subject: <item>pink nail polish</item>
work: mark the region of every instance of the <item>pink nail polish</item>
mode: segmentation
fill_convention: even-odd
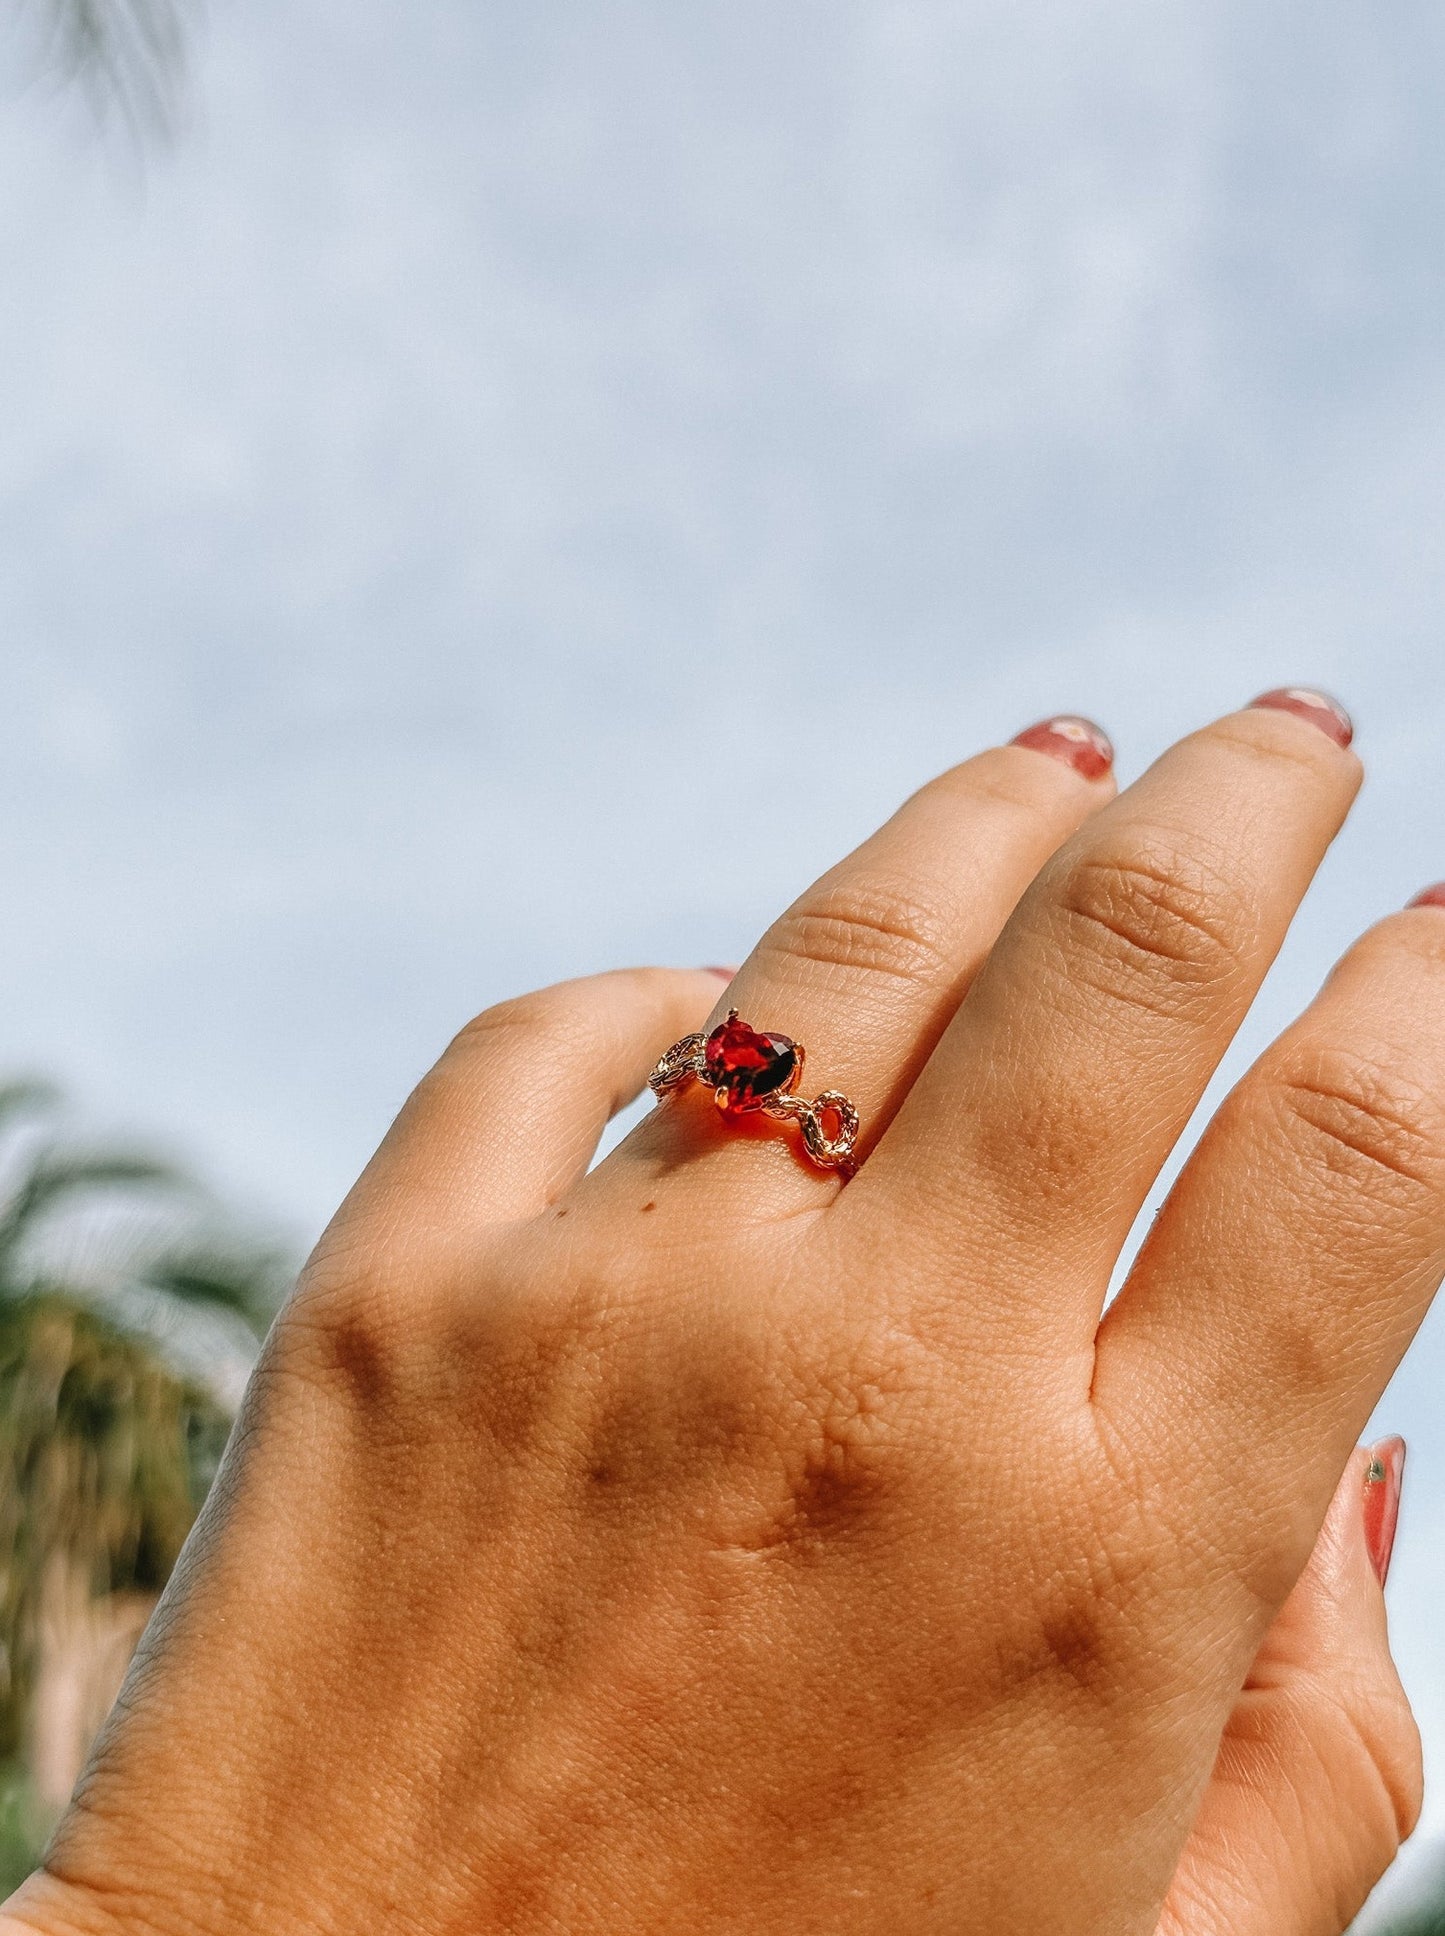
[[[735,966],[710,966],[705,967],[702,971],[715,976],[725,982],[730,982],[736,975],[739,969]]]
[[[1445,882],[1431,885],[1420,892],[1407,904],[1410,908],[1431,906],[1436,907],[1445,907]]]
[[[1030,727],[1016,736],[1010,744],[1042,752],[1071,766],[1087,780],[1097,780],[1109,772],[1114,760],[1114,749],[1107,735],[1094,723],[1080,716],[1064,715],[1053,717]]]
[[[1372,1563],[1382,1586],[1387,1580],[1396,1535],[1407,1449],[1405,1441],[1399,1437],[1391,1437],[1370,1448],[1371,1456],[1365,1482],[1363,1507],[1365,1533]]]
[[[1349,747],[1354,736],[1353,723],[1344,709],[1329,696],[1314,689],[1299,687],[1286,687],[1265,692],[1251,702],[1251,707],[1284,711],[1306,720],[1317,727],[1342,747]]]

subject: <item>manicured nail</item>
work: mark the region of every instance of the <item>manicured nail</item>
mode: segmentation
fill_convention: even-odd
[[[1332,698],[1317,690],[1301,687],[1286,687],[1265,692],[1251,702],[1251,707],[1284,711],[1309,721],[1342,747],[1349,747],[1354,736],[1353,724],[1347,712]]]
[[[1407,1448],[1403,1438],[1391,1437],[1370,1448],[1371,1457],[1365,1480],[1363,1509],[1366,1540],[1373,1566],[1382,1587],[1387,1580],[1396,1534]]]
[[[1094,723],[1080,716],[1064,715],[1047,719],[1018,734],[1011,743],[1047,754],[1070,765],[1086,779],[1097,780],[1108,772],[1114,762],[1114,749],[1107,735]]]
[[[730,982],[736,975],[739,969],[735,966],[707,966],[702,971],[713,975],[725,982]]]
[[[1432,884],[1415,896],[1407,905],[1412,908],[1429,906],[1445,907],[1445,882]]]

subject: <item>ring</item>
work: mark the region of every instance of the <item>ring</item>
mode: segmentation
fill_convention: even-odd
[[[799,1124],[808,1156],[818,1167],[852,1174],[859,1123],[858,1111],[844,1094],[830,1089],[807,1101],[794,1094],[802,1074],[806,1050],[786,1034],[755,1030],[731,1008],[725,1021],[710,1032],[685,1035],[662,1055],[649,1078],[649,1087],[660,1098],[697,1080],[710,1087],[719,1110],[731,1117],[755,1112]]]

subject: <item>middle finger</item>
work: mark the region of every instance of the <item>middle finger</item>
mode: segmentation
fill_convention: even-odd
[[[1332,702],[1296,690],[1272,695],[1180,742],[1061,849],[1027,892],[847,1205],[857,1215],[890,1198],[900,1240],[992,1273],[970,1319],[987,1311],[1017,1339],[1020,1327],[1068,1332],[1072,1343],[1089,1348],[1113,1266],[1142,1203],[1272,962],[1304,891],[1350,806],[1361,778],[1347,719]],[[930,1271],[942,1323],[955,1324],[957,1287]],[[989,1232],[996,1271],[971,1256],[973,1228]]]

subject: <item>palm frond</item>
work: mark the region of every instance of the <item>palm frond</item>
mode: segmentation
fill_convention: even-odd
[[[138,1186],[160,1186],[174,1191],[188,1188],[185,1177],[171,1165],[149,1157],[121,1152],[72,1152],[50,1146],[34,1156],[0,1211],[0,1291],[16,1286],[21,1277],[20,1258],[36,1227],[53,1213],[80,1198]]]
[[[181,1304],[210,1311],[224,1311],[240,1318],[257,1337],[263,1336],[289,1288],[291,1274],[284,1259],[276,1252],[217,1243],[202,1247],[191,1243],[161,1254],[143,1269],[138,1280],[145,1289],[160,1292]]]
[[[184,79],[187,7],[182,0],[34,0],[41,10],[42,60],[60,74],[85,86],[103,119],[118,114],[134,136],[169,132],[175,127]]]
[[[57,1086],[41,1078],[20,1078],[0,1082],[0,1134],[11,1132],[16,1124],[33,1117],[50,1114],[59,1106],[61,1096]]]

